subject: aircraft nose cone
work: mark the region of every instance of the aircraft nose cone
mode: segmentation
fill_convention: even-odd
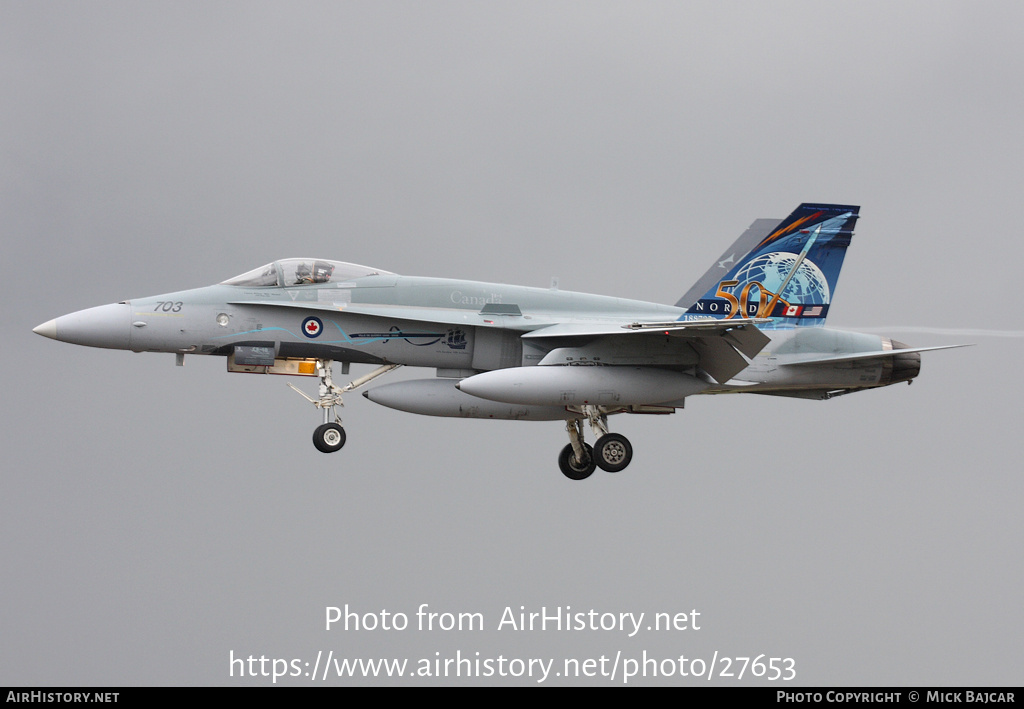
[[[35,333],[60,341],[87,346],[117,349],[128,349],[131,326],[131,307],[123,302],[95,307],[68,314],[46,322],[33,329]]]
[[[33,332],[35,333],[51,339],[57,339],[56,319],[52,319],[33,328]]]

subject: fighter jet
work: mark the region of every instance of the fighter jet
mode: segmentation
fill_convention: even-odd
[[[186,355],[225,356],[228,371],[318,377],[320,386],[314,397],[289,384],[323,413],[312,440],[324,454],[340,450],[347,440],[339,413],[344,395],[403,365],[434,369],[436,376],[376,386],[363,392],[368,400],[401,411],[443,417],[564,421],[569,440],[557,458],[562,473],[575,481],[589,477],[597,467],[612,473],[626,469],[634,455],[630,441],[607,427],[612,414],[670,414],[684,407],[687,397],[703,394],[746,393],[820,399],[911,381],[920,373],[921,352],[946,347],[911,347],[886,337],[825,328],[841,267],[859,215],[858,206],[803,203],[785,219],[757,219],[674,306],[558,290],[439,278],[404,276],[376,268],[318,258],[288,258],[268,264],[215,285],[89,308],[42,323],[33,331],[49,338],[86,346],[175,354],[180,366]],[[374,370],[342,387],[333,382],[334,362],[348,375],[350,363],[378,365]],[[592,430],[594,445],[585,442],[585,428]]]

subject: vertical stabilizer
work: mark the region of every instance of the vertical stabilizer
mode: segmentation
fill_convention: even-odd
[[[805,203],[800,205],[789,217],[771,226],[765,235],[722,275],[722,269],[713,267],[680,302],[681,308],[698,287],[704,288],[706,279],[711,279],[701,297],[692,302],[682,319],[705,318],[772,317],[777,325],[802,326],[819,326],[824,324],[835,290],[841,268],[859,213],[859,206]],[[744,236],[748,236],[759,223],[768,220],[758,220]]]
[[[762,218],[754,221],[748,228],[716,261],[709,269],[676,303],[676,307],[689,309],[709,288],[713,290],[717,287],[717,283],[757,244],[783,222],[779,219],[766,219]]]

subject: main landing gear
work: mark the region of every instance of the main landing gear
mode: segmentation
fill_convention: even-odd
[[[597,438],[593,447],[584,442],[584,423],[582,419],[570,419],[566,421],[566,428],[570,442],[561,452],[558,459],[560,469],[565,476],[573,480],[581,480],[590,476],[597,467],[612,473],[619,472],[627,467],[632,457],[632,448],[627,438],[620,434],[609,432],[607,426],[607,414],[598,407],[589,405],[582,407],[582,412],[587,418],[594,434]]]
[[[339,451],[345,444],[347,438],[336,408],[344,406],[342,395],[358,388],[372,380],[402,365],[395,364],[382,366],[340,388],[332,382],[332,360],[317,360],[317,375],[320,379],[319,399],[314,399],[290,383],[288,385],[315,406],[323,411],[323,423],[314,430],[313,437],[313,444],[320,452],[329,453]],[[334,419],[330,421],[332,414]]]

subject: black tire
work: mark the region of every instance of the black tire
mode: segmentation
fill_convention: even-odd
[[[585,458],[582,464],[576,462],[573,448],[571,444],[565,446],[561,452],[558,459],[559,466],[563,474],[567,477],[573,480],[583,480],[590,476],[594,471],[596,467],[595,457],[593,453],[593,448],[588,444],[584,443]]]
[[[313,442],[315,447],[320,451],[324,453],[331,453],[340,450],[344,445],[346,441],[346,435],[344,430],[338,423],[326,423],[316,428],[313,435]]]
[[[594,455],[597,465],[607,472],[615,473],[625,469],[631,461],[632,455],[632,448],[627,438],[621,434],[610,433],[603,436],[596,441],[594,448]]]

